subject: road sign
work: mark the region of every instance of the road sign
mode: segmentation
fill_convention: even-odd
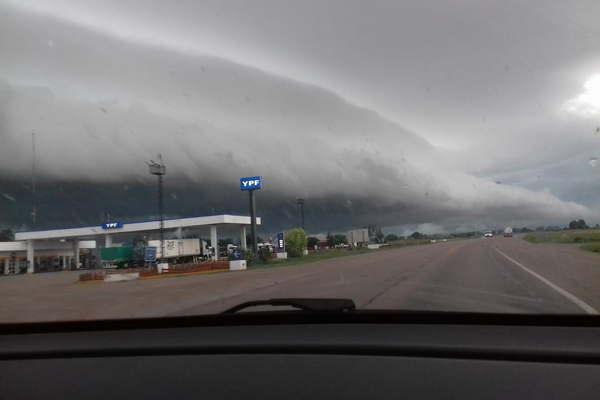
[[[255,177],[248,177],[240,178],[240,189],[243,191],[247,191],[260,190],[262,187],[262,177],[258,176],[253,176]]]
[[[278,233],[277,234],[277,249],[282,251],[286,250],[285,249],[284,233],[280,232]]]
[[[157,249],[156,247],[146,247],[145,250],[144,257],[144,261],[147,262],[154,262],[156,261]]]
[[[105,223],[101,225],[101,228],[104,230],[108,230],[119,229],[123,228],[123,223],[121,222],[108,222],[110,223]]]
[[[234,261],[236,260],[240,260],[244,259],[245,255],[243,250],[235,248],[231,253],[229,258]]]

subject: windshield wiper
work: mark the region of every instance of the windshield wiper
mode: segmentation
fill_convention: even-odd
[[[277,298],[273,299],[268,299],[244,302],[222,312],[225,314],[232,314],[244,309],[257,306],[288,306],[297,308],[303,311],[314,312],[331,312],[338,313],[351,312],[356,309],[355,303],[350,299],[322,298]]]

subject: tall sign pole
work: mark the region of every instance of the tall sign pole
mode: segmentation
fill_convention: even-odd
[[[255,190],[260,190],[262,187],[262,177],[259,176],[240,178],[240,190],[249,192],[249,205],[251,221],[251,232],[252,250],[253,254],[257,254],[258,250],[257,242],[256,227],[256,215]]]
[[[251,222],[251,234],[252,250],[255,255],[258,251],[257,245],[256,224],[256,204],[255,199],[254,190],[249,190],[249,202]]]

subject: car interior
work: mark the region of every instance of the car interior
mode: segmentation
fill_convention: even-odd
[[[183,317],[6,324],[0,325],[0,370],[2,394],[6,399],[32,398],[233,398],[243,396],[255,398],[384,398],[405,396],[423,398],[597,398],[600,387],[600,321],[597,317],[569,315],[535,315],[408,311],[355,310],[350,299],[273,299],[242,304],[221,314]],[[252,311],[255,306],[284,306],[290,309],[274,311]]]

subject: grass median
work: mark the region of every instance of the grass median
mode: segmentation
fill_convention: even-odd
[[[346,249],[338,249],[324,250],[311,252],[307,255],[302,257],[290,257],[285,260],[280,260],[272,259],[267,262],[257,260],[250,265],[250,269],[283,267],[302,265],[330,259],[355,255],[358,255],[372,252],[378,250],[371,250],[364,248],[350,250]]]
[[[301,265],[337,258],[364,254],[410,246],[430,244],[430,240],[414,240],[410,239],[408,240],[401,240],[392,242],[378,249],[370,249],[363,247],[350,250],[346,248],[312,251],[308,255],[301,257],[290,257],[285,260],[269,260],[268,262],[256,261],[250,265],[250,269],[266,268],[281,267]]]

